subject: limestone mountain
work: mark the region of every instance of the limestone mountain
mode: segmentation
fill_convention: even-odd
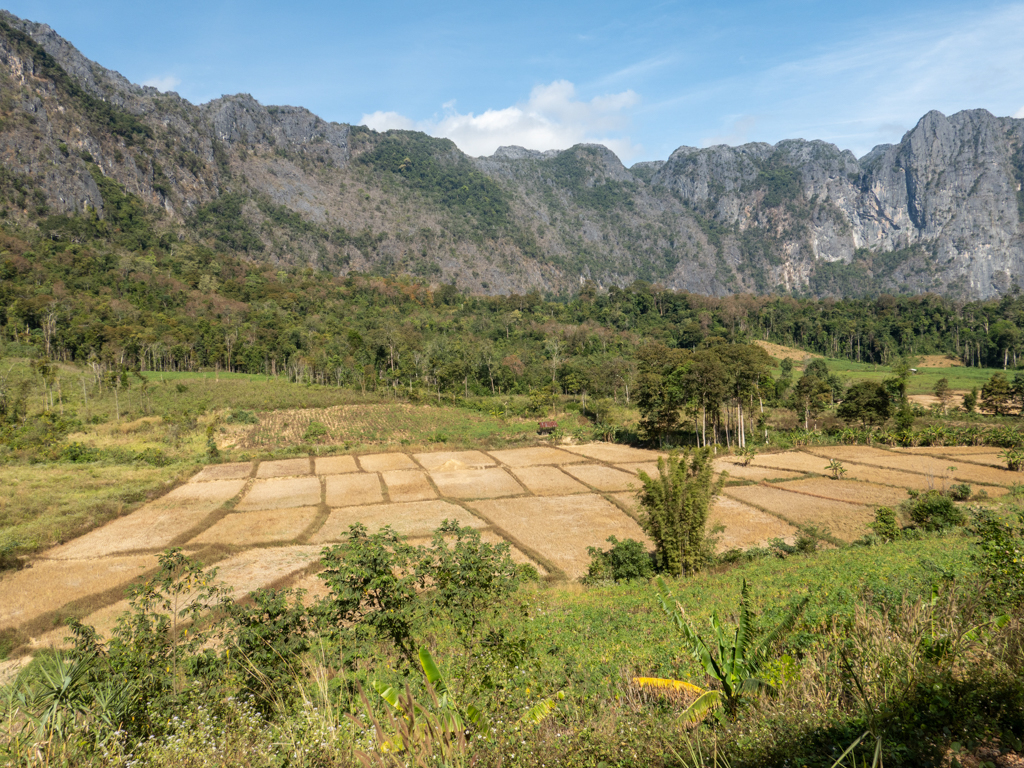
[[[639,163],[627,169],[609,149],[591,144],[546,153],[504,146],[488,158],[469,158],[450,141],[407,131],[374,132],[364,127],[327,122],[299,107],[262,105],[248,95],[226,96],[202,105],[131,82],[87,59],[51,28],[0,12],[0,214],[59,238],[80,238],[100,225],[133,248],[145,249],[147,236],[135,234],[134,221],[159,210],[159,236],[174,242],[200,241],[268,262],[342,272],[408,273],[481,293],[572,292],[588,279],[605,286],[642,280],[699,293],[794,291],[822,296],[935,291],[973,298],[1004,293],[1024,270],[1024,121],[975,110],[946,117],[931,111],[897,144],[877,147],[861,159],[824,142],[796,140],[736,147],[678,148],[666,161]]]

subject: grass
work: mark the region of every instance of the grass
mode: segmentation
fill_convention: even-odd
[[[936,368],[918,367],[916,374],[911,374],[907,382],[907,394],[912,395],[932,394],[938,381],[943,378],[947,379],[949,389],[968,391],[975,387],[979,389],[986,384],[994,373],[1002,372],[1002,369],[955,366],[954,367]],[[863,381],[881,382],[893,376],[890,367],[867,363],[860,363],[844,359],[824,358],[829,370],[848,383]],[[772,375],[777,379],[781,373],[781,368],[775,366]],[[799,378],[799,371],[795,369],[794,381]]]
[[[17,552],[26,553],[45,548],[74,538],[114,518],[132,511],[148,499],[161,495],[190,474],[195,466],[191,464],[175,464],[163,467],[95,463],[82,465],[60,464],[0,465],[0,543],[17,543]]]

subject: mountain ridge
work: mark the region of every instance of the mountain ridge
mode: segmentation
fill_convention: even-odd
[[[112,187],[163,213],[162,227],[178,239],[192,238],[284,265],[305,265],[334,272],[407,273],[479,293],[572,292],[588,280],[605,287],[643,280],[697,293],[792,292],[822,296],[936,291],[966,298],[985,298],[1011,291],[1024,268],[1024,121],[970,109],[948,116],[929,111],[897,144],[879,145],[860,158],[825,141],[799,139],[702,148],[680,146],[664,161],[646,161],[627,168],[606,146],[585,144],[544,152],[504,146],[488,157],[469,158],[450,141],[407,131],[374,132],[364,127],[326,121],[300,106],[264,106],[247,93],[221,97],[201,105],[136,84],[88,59],[50,27],[0,12],[0,83],[4,91],[0,153],[5,171],[25,191],[7,191],[5,213],[32,226],[56,226],[52,236],[64,237],[60,216],[110,215]]]

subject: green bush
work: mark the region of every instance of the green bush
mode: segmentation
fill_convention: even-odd
[[[877,509],[875,515],[875,520],[869,526],[877,536],[884,540],[891,541],[898,539],[901,534],[901,529],[897,521],[896,513],[892,508],[883,506]]]
[[[239,409],[234,409],[227,419],[227,423],[232,424],[256,424],[260,421],[252,411],[250,411]]]
[[[920,494],[902,504],[902,508],[917,527],[927,531],[942,531],[964,523],[965,517],[962,511],[954,504],[952,498],[940,491],[932,490]]]
[[[328,437],[329,433],[326,426],[321,422],[313,420],[308,425],[303,435],[304,442],[319,442]]]
[[[591,559],[587,576],[582,579],[583,583],[591,584],[609,581],[616,582],[652,578],[655,572],[653,560],[643,544],[633,539],[627,539],[621,542],[613,535],[606,540],[612,545],[609,550],[603,551],[597,547],[588,547],[588,553]]]

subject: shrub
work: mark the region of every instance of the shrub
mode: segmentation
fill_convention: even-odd
[[[303,435],[303,441],[308,442],[319,442],[328,437],[329,435],[326,425],[319,421],[313,420],[308,425]]]
[[[948,495],[936,490],[932,490],[919,494],[915,497],[903,503],[902,508],[909,516],[916,526],[928,531],[939,531],[963,524],[965,518],[962,512]]]
[[[612,544],[610,550],[604,551],[597,547],[588,547],[588,554],[592,557],[587,576],[582,581],[589,584],[605,581],[626,581],[634,579],[650,579],[654,574],[654,564],[651,556],[642,544],[633,539],[619,540],[613,535],[606,540]]]
[[[890,541],[898,539],[901,533],[901,529],[897,521],[896,513],[892,508],[884,506],[877,509],[875,515],[875,520],[869,526],[877,536],[885,540]]]
[[[972,490],[970,485],[966,483],[952,485],[947,494],[955,501],[964,501],[970,498]]]
[[[252,411],[243,410],[235,408],[227,419],[227,423],[232,424],[257,424],[259,420]]]

